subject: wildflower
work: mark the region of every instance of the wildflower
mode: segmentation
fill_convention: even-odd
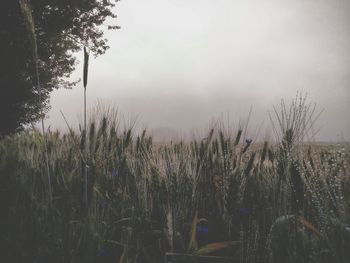
[[[104,198],[102,201],[101,199],[98,203],[98,207],[102,209],[105,209],[107,207],[108,203]]]
[[[99,252],[99,256],[103,258],[104,258],[108,256],[108,252],[106,248],[101,248]]]
[[[119,176],[117,175],[119,175],[117,171],[113,171],[111,174],[112,177],[115,178]]]
[[[208,233],[209,232],[209,228],[207,227],[197,226],[197,232],[202,233]]]
[[[250,212],[248,208],[243,207],[238,209],[240,210],[238,211],[240,215],[246,215],[250,213],[248,212]]]
[[[245,141],[248,147],[252,142],[252,139],[249,138],[245,140]]]

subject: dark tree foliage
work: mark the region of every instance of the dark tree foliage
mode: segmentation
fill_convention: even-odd
[[[86,45],[95,56],[103,54],[108,48],[107,41],[100,26],[109,18],[115,18],[112,8],[118,0],[35,0],[29,1],[32,7],[38,45],[39,71],[42,93],[41,99],[38,93],[35,78],[35,70],[31,47],[18,0],[5,0],[1,2],[0,15],[0,133],[0,137],[22,129],[24,125],[37,121],[40,117],[40,108],[45,113],[49,108],[49,95],[52,90],[65,87],[70,88],[78,82],[66,81],[75,68],[76,60],[73,53],[80,50]],[[108,29],[116,29],[118,26],[108,26]]]

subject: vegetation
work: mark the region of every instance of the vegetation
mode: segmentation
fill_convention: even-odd
[[[35,75],[23,69],[25,81],[37,79],[36,94],[41,100],[36,106],[42,119],[42,131],[28,129],[0,140],[0,206],[2,214],[0,218],[0,250],[2,262],[141,262],[218,262],[263,263],[350,262],[350,256],[350,154],[350,144],[332,145],[310,145],[303,143],[304,139],[312,136],[312,127],[318,116],[315,112],[316,107],[307,103],[306,98],[298,95],[289,108],[282,100],[280,109],[274,108],[274,114],[270,115],[278,143],[257,144],[245,137],[246,130],[238,129],[234,135],[223,129],[211,129],[204,139],[187,142],[154,143],[144,130],[139,136],[130,128],[121,129],[114,109],[102,111],[100,117],[93,117],[87,123],[85,102],[83,129],[78,132],[70,128],[68,133],[45,131],[42,106],[50,89],[41,91],[40,79],[52,80],[52,76],[39,78],[41,56],[37,44],[37,36],[42,37],[41,31],[35,29],[29,5],[22,0],[22,9],[28,32]],[[105,17],[110,15],[110,1],[89,1],[94,8],[78,18],[88,23],[92,19],[96,25],[103,22]],[[64,70],[56,63],[51,69],[56,81],[72,68],[70,55]],[[86,95],[88,67],[88,52],[84,47],[84,100]],[[46,11],[52,14],[62,9],[54,6],[67,5],[66,1],[54,1]],[[73,50],[79,47],[68,40],[69,33],[61,40]],[[93,10],[99,4],[106,8],[100,18]],[[89,32],[99,40],[101,36],[97,31]],[[62,14],[69,14],[72,6],[68,5]],[[35,114],[36,110],[29,110],[27,114]],[[93,47],[99,46],[99,42],[93,42]],[[72,1],[73,7],[81,2]],[[39,6],[43,1],[35,1]]]
[[[348,144],[331,146],[307,145],[295,141],[289,125],[281,142],[274,144],[254,144],[242,137],[243,132],[239,129],[235,136],[216,130],[211,130],[205,139],[188,142],[175,142],[164,144],[155,144],[145,131],[139,135],[134,134],[131,129],[121,129],[112,110],[101,117],[90,120],[86,134],[71,130],[66,134],[47,132],[48,153],[53,195],[53,203],[51,207],[44,158],[44,138],[37,130],[29,130],[3,139],[0,143],[0,176],[2,211],[5,216],[1,218],[1,256],[7,262],[163,262],[166,252],[193,255],[182,262],[198,262],[198,256],[207,255],[232,258],[230,262],[350,262],[350,229],[348,223],[350,219],[350,148]],[[87,190],[88,206],[85,205],[85,172],[84,151],[86,151],[88,170]]]
[[[96,0],[92,1],[72,0],[33,0],[29,2],[32,9],[28,8],[27,15],[33,16],[32,27],[36,34],[37,55],[33,58],[33,37],[26,29],[26,18],[21,11],[21,4],[30,5],[28,0],[5,0],[0,10],[1,60],[0,85],[3,92],[0,98],[0,137],[22,129],[25,125],[37,121],[49,108],[48,100],[50,92],[55,89],[73,86],[78,82],[66,81],[75,68],[76,60],[74,53],[81,50],[83,46],[88,47],[95,56],[104,54],[108,47],[101,25],[108,19],[116,16],[112,9],[115,4],[116,0]],[[40,76],[41,95],[39,96],[39,88],[37,84],[37,72]],[[110,24],[109,28],[119,28]]]

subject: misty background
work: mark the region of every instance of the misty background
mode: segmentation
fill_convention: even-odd
[[[104,56],[90,60],[87,93],[89,106],[95,106],[98,101],[115,105],[126,118],[137,118],[140,127],[146,127],[154,133],[169,133],[171,137],[178,132],[182,135],[194,130],[205,129],[213,118],[228,118],[234,127],[246,118],[252,105],[252,112],[247,136],[255,137],[257,129],[261,127],[260,137],[273,137],[267,112],[283,98],[289,103],[298,91],[308,95],[309,102],[316,102],[319,110],[324,110],[314,129],[321,128],[316,137],[317,141],[335,141],[350,140],[350,38],[350,1],[346,0],[238,0],[147,0],[123,0],[116,4],[117,23],[122,29],[105,33],[111,47]],[[69,123],[74,127],[83,114],[83,88],[80,82],[73,90],[57,90],[51,94],[51,110],[46,122],[51,128],[67,129],[60,110],[64,113]],[[71,80],[82,78],[82,64],[78,64]],[[83,61],[82,54],[77,54],[79,61]]]

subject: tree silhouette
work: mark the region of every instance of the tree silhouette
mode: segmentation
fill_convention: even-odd
[[[109,18],[115,18],[116,16],[112,9],[118,0],[32,0],[30,3],[32,7],[38,48],[39,72],[42,89],[42,97],[38,96],[38,90],[35,81],[35,71],[30,42],[18,0],[4,0],[0,9],[0,120],[0,137],[22,129],[27,124],[32,123],[40,118],[40,108],[45,114],[49,109],[49,94],[54,89],[72,87],[78,82],[66,81],[75,68],[76,60],[74,53],[80,50],[86,45],[95,56],[103,55],[108,48],[107,41],[104,37],[104,33],[100,26]],[[108,29],[117,29],[119,26],[108,26]]]

